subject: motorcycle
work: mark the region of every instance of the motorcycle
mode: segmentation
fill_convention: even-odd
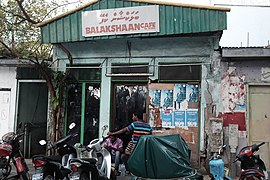
[[[226,145],[224,145],[219,147],[219,151],[214,153],[212,157],[211,157],[209,162],[210,170],[210,176],[211,180],[218,180],[222,179],[229,180],[232,178],[228,176],[228,170],[225,168],[224,163],[224,162],[221,155],[221,151],[226,148]]]
[[[69,160],[73,158],[76,158],[76,149],[72,146],[68,144],[68,140],[69,141],[73,138],[78,135],[77,133],[73,133],[68,135],[61,139],[50,145],[49,144],[48,150],[52,150],[53,149],[57,150],[59,155],[53,156],[38,155],[34,155],[32,158],[32,162],[35,169],[35,171],[33,175],[32,176],[32,180],[40,180],[44,179],[48,180],[52,179],[63,179],[68,178],[68,175],[71,171],[69,167]],[[40,143],[41,145],[45,145],[47,141],[41,140]],[[69,126],[70,130],[76,126],[73,124]]]
[[[74,158],[70,160],[70,167],[72,171],[69,176],[70,180],[98,180],[102,179],[107,180],[109,179],[116,180],[116,176],[111,167],[111,155],[109,151],[105,148],[104,149],[103,144],[108,137],[108,136],[99,139],[95,139],[90,142],[88,146],[84,147],[81,145],[76,144],[77,148],[78,158]],[[103,134],[107,127],[108,126],[104,126],[102,135]]]
[[[247,146],[241,149],[234,162],[240,161],[241,163],[241,167],[242,171],[240,175],[240,180],[253,180],[257,179],[262,180],[268,180],[268,174],[266,170],[265,164],[264,164],[263,160],[260,159],[259,155],[255,155],[254,153],[258,151],[260,146],[261,146],[266,143],[264,142],[263,142],[259,144],[255,144],[248,146]]]
[[[29,178],[29,174],[28,172],[29,170],[24,158],[23,154],[20,149],[20,138],[24,137],[24,133],[23,133],[18,134],[13,132],[9,132],[2,136],[2,141],[0,144],[0,179],[20,178],[24,180],[28,180]],[[12,168],[10,162],[12,161],[15,167],[16,167],[17,175],[16,175],[9,177]],[[18,125],[19,129],[21,128],[21,124]]]

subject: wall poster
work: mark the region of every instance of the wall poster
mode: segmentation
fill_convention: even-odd
[[[166,110],[162,110],[161,118],[162,120],[162,127],[168,127],[173,126],[173,121],[172,110],[168,109]]]
[[[161,94],[161,90],[149,90],[149,92],[150,104],[154,107],[160,107]]]
[[[161,90],[161,101],[162,99],[161,103],[161,107],[165,110],[168,109],[172,109],[173,107],[173,90]]]
[[[199,115],[198,111],[199,105],[199,84],[180,83],[174,84],[156,83],[152,83],[154,84],[149,84],[148,108],[149,116],[149,122],[152,127],[198,127],[199,119]]]
[[[194,110],[187,110],[186,113],[186,126],[197,127],[198,127],[198,110],[196,109]]]
[[[174,113],[174,126],[177,126],[182,127],[186,126],[186,117],[185,113],[187,112],[180,110],[175,110]]]
[[[186,110],[187,108],[186,91],[186,84],[175,84],[174,87],[174,109],[177,110]]]

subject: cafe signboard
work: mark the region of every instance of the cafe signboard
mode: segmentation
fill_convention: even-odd
[[[99,36],[112,35],[128,34],[143,33],[150,33],[159,32],[159,5],[151,5],[149,6],[142,6],[122,8],[101,10],[89,11],[82,12],[82,35],[85,37]]]

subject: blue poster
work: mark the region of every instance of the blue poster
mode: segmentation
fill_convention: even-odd
[[[161,90],[149,90],[149,94],[151,106],[152,105],[155,107],[160,107],[161,95]]]
[[[178,110],[179,109],[184,110],[182,109],[181,109],[181,105],[186,99],[186,84],[175,84],[174,87],[174,109]]]
[[[198,110],[187,110],[186,113],[186,120],[187,126],[198,127]]]
[[[174,125],[177,126],[181,127],[185,126],[186,122],[185,124],[185,111],[174,111]]]
[[[186,89],[186,98],[188,102],[198,102],[199,94],[199,86],[196,84],[187,84]]]
[[[173,90],[162,90],[161,93],[161,106],[165,109],[172,109],[173,105]]]
[[[162,123],[162,127],[166,127],[173,126],[172,121],[172,110],[164,110],[166,111],[162,111],[161,115]]]

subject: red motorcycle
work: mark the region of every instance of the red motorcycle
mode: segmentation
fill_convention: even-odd
[[[234,162],[239,161],[241,162],[241,167],[242,171],[240,175],[240,180],[268,180],[268,175],[264,162],[260,159],[259,155],[255,155],[254,153],[258,151],[260,146],[261,146],[266,143],[264,142],[263,142],[259,144],[254,144],[250,146],[247,146],[241,149]]]
[[[17,134],[13,132],[10,132],[2,136],[2,141],[0,144],[0,179],[19,178],[23,180],[28,180],[29,176],[28,172],[29,170],[26,163],[22,153],[20,149],[20,138],[23,137],[24,133],[18,134]],[[14,165],[16,168],[17,174],[11,177],[7,177],[10,175],[12,167],[10,162],[12,161]]]

